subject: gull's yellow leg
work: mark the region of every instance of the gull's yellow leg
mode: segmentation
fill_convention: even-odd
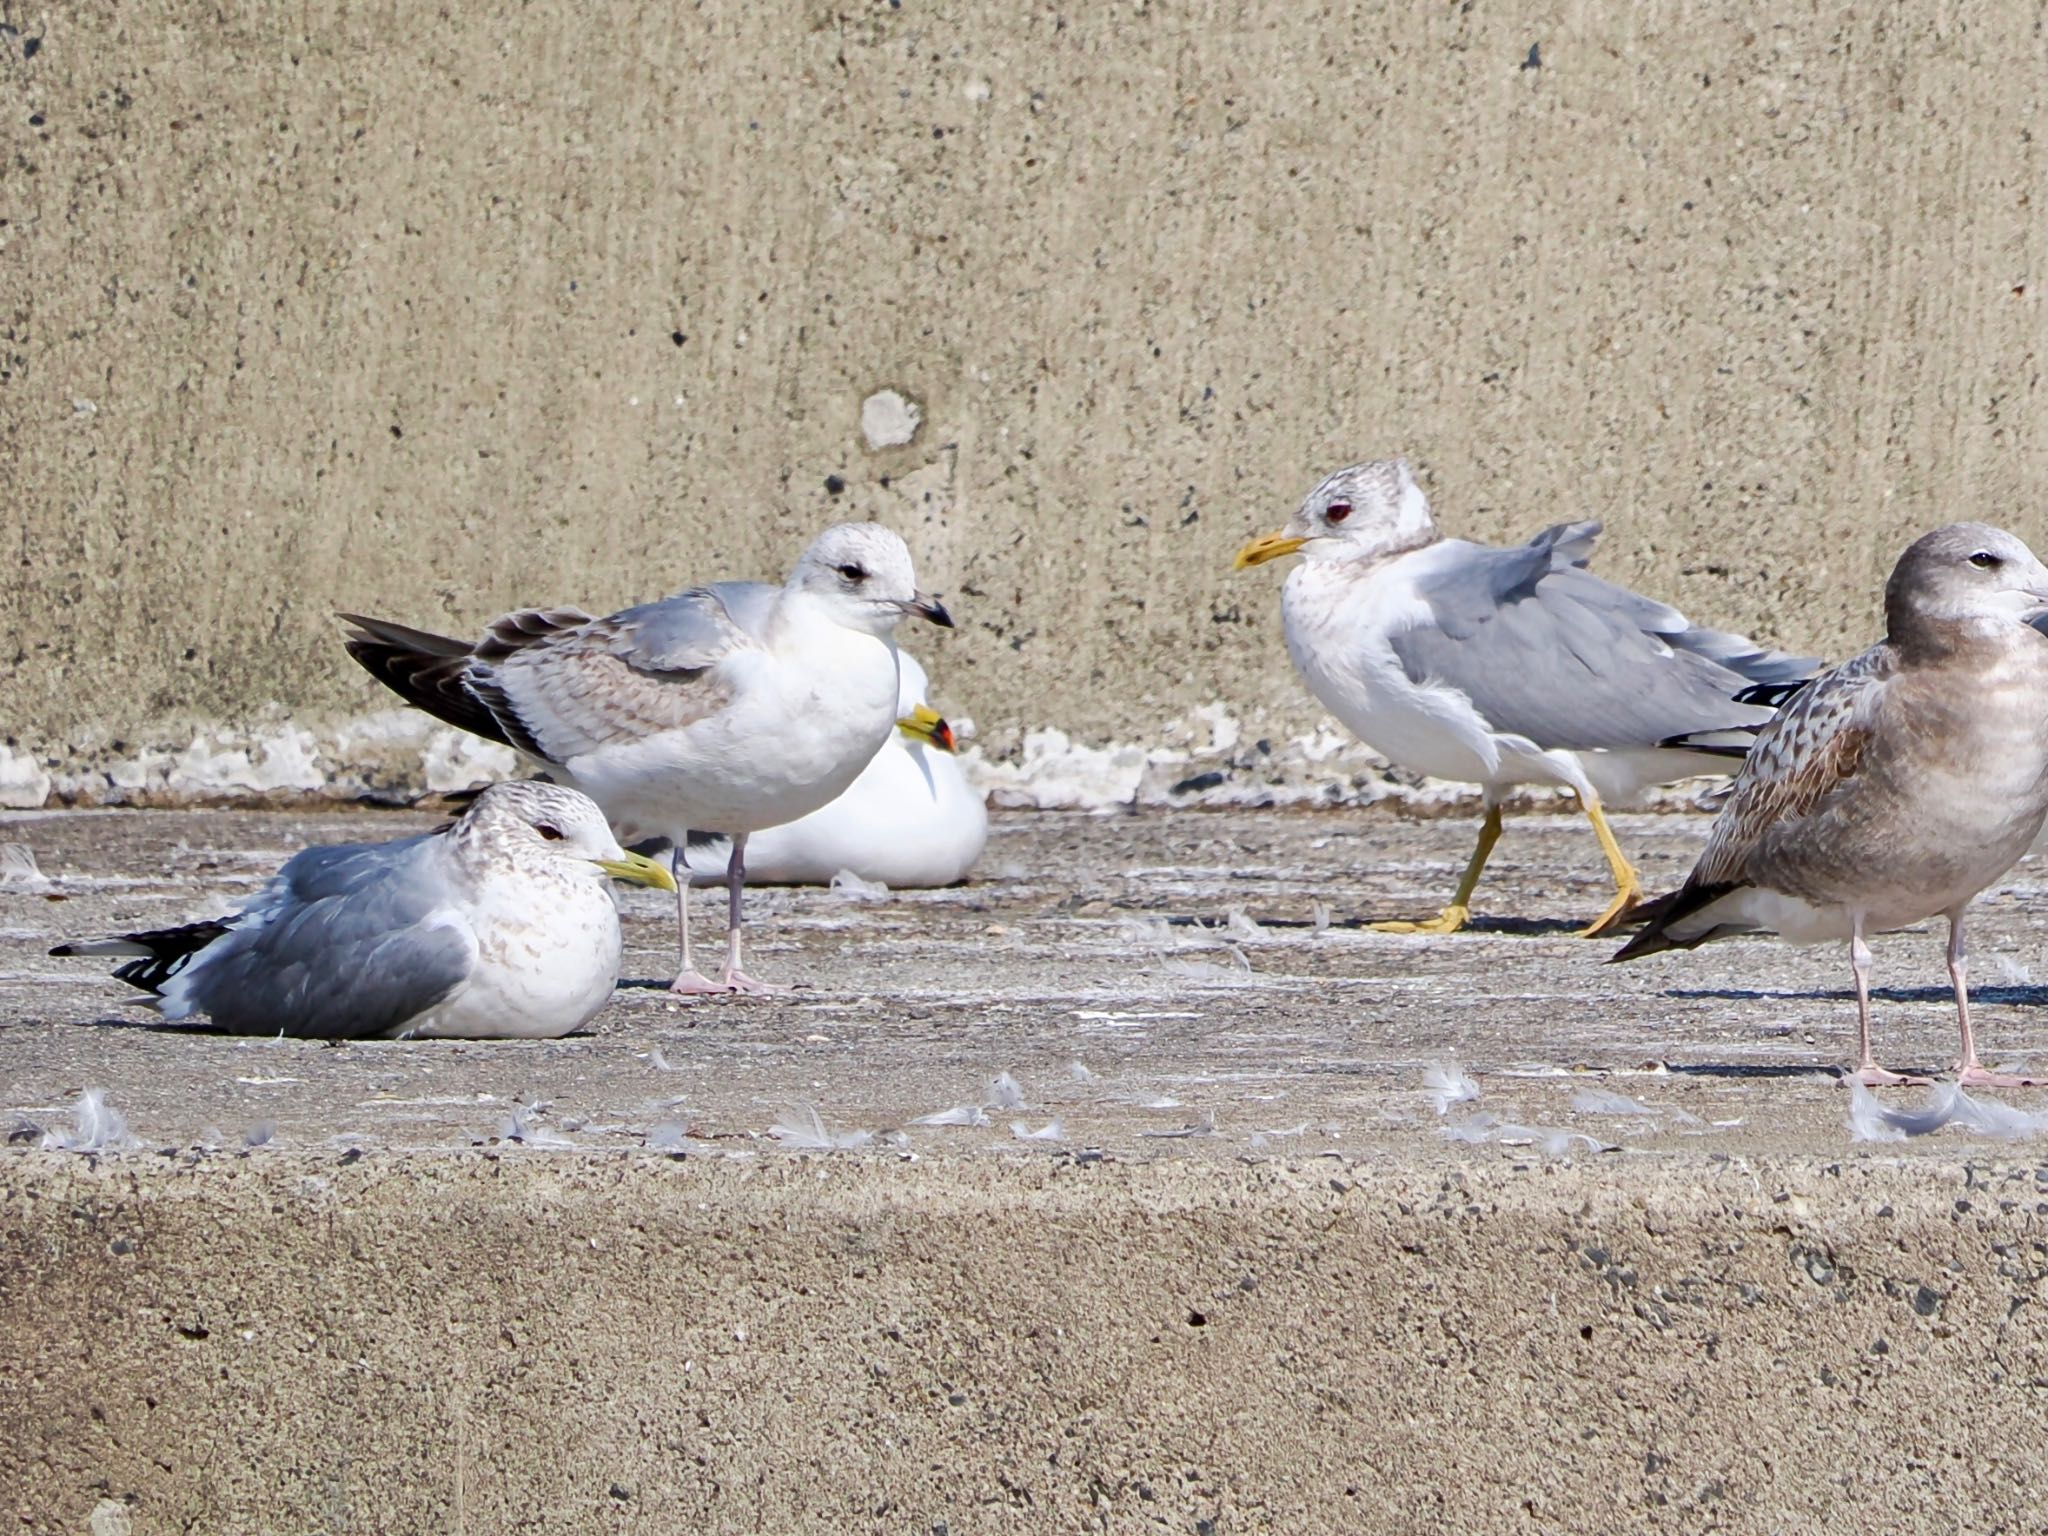
[[[1605,936],[1619,926],[1642,899],[1644,892],[1638,875],[1622,851],[1596,799],[1582,799],[1582,804],[1593,826],[1617,887],[1616,897],[1594,922],[1579,932],[1582,937],[1595,938]]]
[[[1483,869],[1502,832],[1502,817],[1499,807],[1488,805],[1476,846],[1460,881],[1452,902],[1436,918],[1417,922],[1389,921],[1369,925],[1374,931],[1390,933],[1450,934],[1460,930],[1469,919],[1469,904]]]

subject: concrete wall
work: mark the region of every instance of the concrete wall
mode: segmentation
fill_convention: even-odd
[[[2031,1164],[1672,1158],[1657,1164],[1378,1169],[1321,1159],[1284,1164],[917,1165],[856,1159],[761,1166],[583,1157],[315,1160],[288,1153],[190,1165],[153,1157],[69,1173],[11,1156],[0,1168],[0,1343],[10,1364],[0,1466],[26,1529],[131,1536],[173,1532],[1024,1532],[1516,1532],[2034,1530],[2048,1347],[2031,1319],[2042,1289]]]
[[[2048,215],[2039,11],[1998,0],[1916,8],[1519,5],[1294,7],[1173,3],[1028,9],[997,2],[683,7],[548,0],[515,8],[125,1],[21,11],[0,39],[0,457],[9,579],[0,590],[0,732],[49,765],[123,745],[188,741],[197,722],[337,718],[385,704],[342,655],[328,611],[343,605],[464,629],[518,601],[625,602],[715,575],[775,573],[819,524],[857,514],[897,525],[964,624],[955,638],[917,637],[951,708],[977,716],[996,751],[1049,723],[1089,740],[1151,740],[1192,706],[1219,701],[1256,730],[1304,728],[1316,714],[1279,649],[1273,573],[1230,574],[1227,557],[1335,462],[1402,449],[1418,459],[1452,530],[1496,537],[1591,513],[1610,523],[1604,567],[1719,621],[1833,653],[1871,635],[1881,574],[1912,531],[1966,513],[2042,538],[2048,443],[2039,406]],[[858,427],[862,399],[889,385],[923,406],[910,445],[869,452]]]

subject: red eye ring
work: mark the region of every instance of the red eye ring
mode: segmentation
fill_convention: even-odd
[[[1326,521],[1333,524],[1343,522],[1351,513],[1353,509],[1349,502],[1336,502],[1329,505],[1325,510]]]

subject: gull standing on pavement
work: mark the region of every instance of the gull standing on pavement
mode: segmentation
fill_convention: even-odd
[[[1858,1080],[1870,1086],[1907,1080],[1876,1065],[1871,1048],[1868,935],[1947,916],[1947,956],[1960,1029],[1960,1084],[2020,1087],[2026,1080],[1989,1071],[1980,1063],[1969,1018],[1963,920],[1969,902],[2019,861],[2048,819],[2048,640],[2034,625],[2048,615],[2048,571],[2017,536],[1980,523],[1959,523],[1926,534],[1905,551],[1886,585],[1884,640],[1801,689],[1757,737],[1697,864],[1681,889],[1643,909],[1649,925],[1613,958],[1622,961],[1736,934],[1774,932],[1798,944],[1848,940],[1858,1006]]]
[[[623,942],[608,877],[667,889],[675,884],[665,867],[620,848],[595,803],[567,786],[520,782],[492,786],[479,795],[456,822],[433,833],[382,843],[314,847],[294,856],[256,899],[228,918],[56,947],[52,954],[131,956],[115,976],[153,995],[150,1005],[172,1021],[203,1014],[229,1033],[322,1038],[556,1038],[580,1026],[604,1006],[616,984]]]
[[[680,874],[689,831],[729,834],[727,951],[719,982],[695,971],[688,934],[687,878],[677,880],[682,967],[671,988],[679,994],[776,991],[746,974],[740,961],[746,834],[809,814],[846,790],[895,727],[899,671],[893,631],[906,613],[951,628],[944,605],[917,589],[909,553],[900,536],[876,524],[841,524],[823,531],[799,558],[785,584],[719,583],[598,619],[577,608],[517,611],[493,622],[475,644],[352,614],[348,650],[379,680],[431,715],[524,752],[595,799],[624,843],[667,837]]]
[[[1433,920],[1373,924],[1380,931],[1450,933],[1465,925],[1479,876],[1501,832],[1500,799],[1514,785],[1547,784],[1572,789],[1589,818],[1616,884],[1616,896],[1584,934],[1606,933],[1634,906],[1643,889],[1603,815],[1604,800],[1627,800],[1650,786],[1731,769],[1712,754],[1660,745],[1681,732],[1714,732],[1769,718],[1769,710],[1734,704],[1730,696],[1747,684],[1805,676],[1814,663],[1760,647],[1744,637],[1695,627],[1678,611],[1594,576],[1585,568],[1602,525],[1592,521],[1554,525],[1523,546],[1503,548],[1444,538],[1405,459],[1357,464],[1330,475],[1309,494],[1283,530],[1246,543],[1235,560],[1240,570],[1300,551],[1305,558],[1284,583],[1283,614],[1289,654],[1319,701],[1368,746],[1410,772],[1481,785],[1486,809],[1479,839],[1450,904]]]

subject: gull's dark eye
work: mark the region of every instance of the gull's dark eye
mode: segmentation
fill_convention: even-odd
[[[857,584],[867,579],[868,573],[865,568],[856,563],[847,563],[837,567],[838,572],[848,583]]]
[[[535,825],[535,830],[542,839],[550,841],[563,840],[564,834],[559,828],[547,823],[540,823]]]
[[[1336,502],[1331,504],[1326,508],[1325,515],[1327,521],[1332,524],[1342,523],[1351,513],[1353,508],[1349,502]]]
[[[1989,570],[2000,567],[2004,562],[2002,558],[1987,551],[1979,551],[1969,556],[1969,563],[1980,569]]]

